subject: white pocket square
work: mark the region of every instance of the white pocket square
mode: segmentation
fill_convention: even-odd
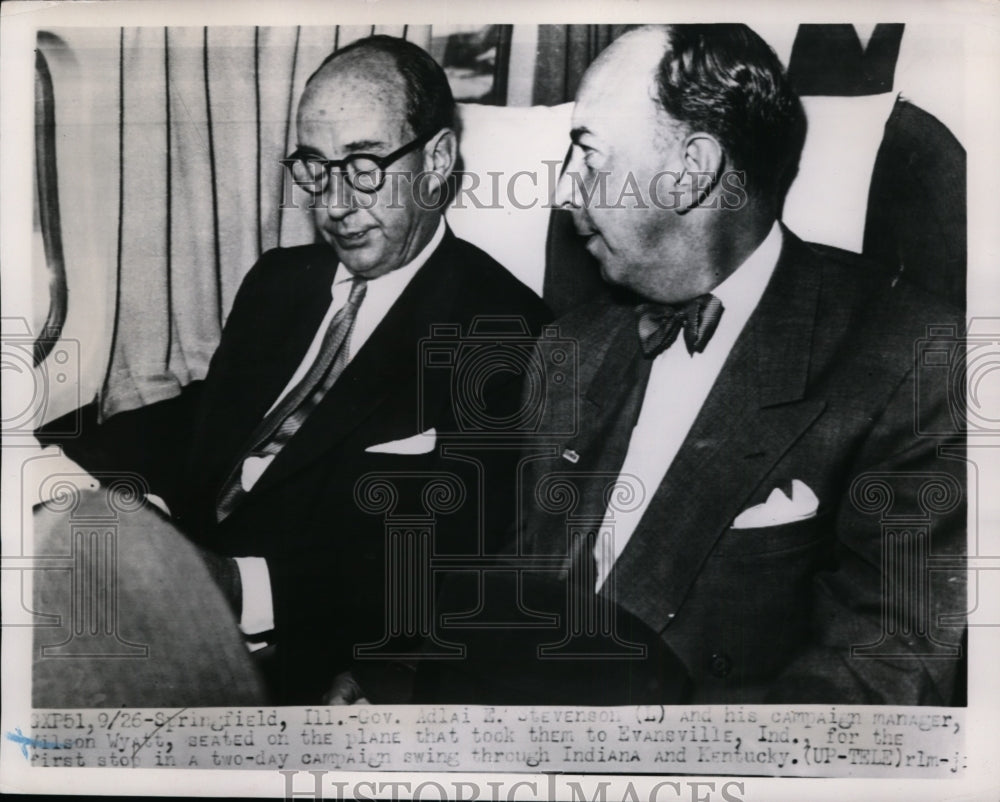
[[[790,499],[780,488],[773,489],[766,502],[746,509],[736,518],[732,525],[733,529],[749,529],[773,526],[805,520],[816,516],[819,504],[816,496],[812,490],[800,480],[796,479],[792,481],[792,494]]]
[[[364,450],[368,453],[377,453],[415,455],[424,454],[432,452],[436,445],[436,429],[432,428],[424,432],[405,438],[369,446]]]

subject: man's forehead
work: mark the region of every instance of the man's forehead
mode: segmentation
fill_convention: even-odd
[[[581,82],[573,112],[573,127],[586,129],[597,135],[608,135],[637,124],[651,124],[660,112],[656,103],[654,77],[656,68],[663,53],[666,40],[664,32],[657,30],[644,30],[627,34],[610,46],[589,69]]]
[[[392,138],[405,128],[407,120],[406,85],[394,65],[383,59],[366,58],[347,61],[345,56],[345,64],[334,62],[311,80],[300,101],[297,118],[300,129],[326,127],[350,132],[349,138],[361,137],[365,139]]]
[[[574,107],[572,115],[572,128],[580,135],[590,134],[600,138],[613,138],[626,131],[633,130],[637,127],[646,128],[663,123],[660,118],[663,113],[658,107],[653,97],[652,80],[648,82],[642,81],[623,82],[618,91],[581,92]]]

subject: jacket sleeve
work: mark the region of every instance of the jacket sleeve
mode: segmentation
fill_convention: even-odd
[[[206,381],[196,380],[183,387],[178,396],[117,414],[99,424],[96,401],[76,412],[82,424],[74,436],[51,435],[69,428],[57,421],[40,428],[36,434],[43,445],[59,445],[66,454],[89,472],[96,474],[136,473],[144,478],[153,494],[161,496],[173,510],[179,493],[183,492],[185,466],[192,444]],[[261,292],[260,284],[274,268],[276,250],[263,255],[247,274],[238,291],[219,346],[208,370],[219,358],[219,353],[228,348],[226,332],[234,321],[241,326],[251,325],[252,305],[246,300]]]

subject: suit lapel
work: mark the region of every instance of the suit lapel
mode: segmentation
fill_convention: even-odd
[[[323,400],[262,476],[254,490],[255,496],[278,483],[335,447],[375,415],[387,400],[398,397],[401,391],[410,392],[419,366],[418,340],[429,335],[432,324],[451,319],[456,293],[451,254],[454,235],[448,230],[442,243],[413,278]],[[418,405],[415,397],[412,405],[415,427],[417,423]]]
[[[231,352],[218,360],[223,372],[218,375],[210,375],[212,396],[205,401],[209,416],[202,429],[203,439],[198,445],[197,458],[192,463],[192,469],[200,472],[203,486],[209,486],[225,478],[247,445],[248,438],[291,377],[309,346],[330,304],[330,289],[336,267],[336,259],[327,248],[317,247],[308,252],[306,265],[294,267],[297,278],[268,289],[276,295],[256,302],[265,303],[275,317],[264,325],[259,318],[234,322],[241,328],[232,332],[227,346]]]
[[[564,453],[576,453],[577,463],[563,461],[537,468],[544,472],[534,478],[537,484],[549,471],[564,474],[571,479],[580,499],[577,507],[567,513],[576,520],[599,518],[603,515],[603,491],[606,484],[618,475],[628,448],[629,436],[638,414],[651,364],[642,355],[637,336],[635,318],[632,307],[609,307],[588,334],[589,339],[579,351],[579,360],[597,363],[586,391],[581,395],[576,388],[565,388],[565,392],[551,395],[565,408],[558,416],[565,420],[574,414],[568,407],[575,406],[579,414],[576,435],[563,442],[560,447]],[[530,540],[535,554],[565,555],[569,546],[566,514],[555,513],[532,523]],[[529,493],[534,491],[535,483],[528,481],[524,490]],[[581,364],[581,372],[586,372],[586,365]]]
[[[611,343],[590,385],[580,408],[580,434],[568,447],[581,456],[577,466],[580,470],[590,473],[618,475],[627,451],[629,434],[637,419],[652,361],[644,358],[639,347],[634,316],[630,307],[614,317],[619,322],[611,335]],[[588,504],[592,499],[584,498],[584,504]]]
[[[812,265],[814,258],[801,242],[785,229],[782,253],[765,293],[737,341],[692,428],[613,570],[615,600],[656,630],[662,630],[679,607],[708,554],[769,471],[825,407],[825,400],[805,397],[820,285],[820,271]]]

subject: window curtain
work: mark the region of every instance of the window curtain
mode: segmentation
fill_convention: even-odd
[[[577,25],[542,25],[538,26],[537,55],[533,99],[534,105],[554,105],[573,100],[583,74],[599,53],[628,29],[628,25]]]

